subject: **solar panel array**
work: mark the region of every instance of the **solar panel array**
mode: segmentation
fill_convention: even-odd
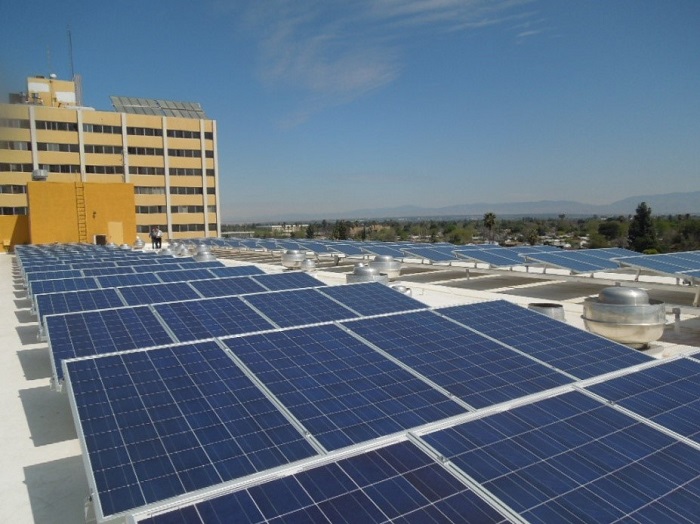
[[[700,269],[700,251],[691,251],[689,252],[649,255],[625,256],[617,259],[622,265],[667,274],[683,276],[688,274],[695,275]]]
[[[63,376],[83,448],[98,520],[131,514],[137,522],[269,522],[362,520],[369,522],[452,522],[695,521],[700,498],[700,418],[697,413],[700,388],[700,361],[688,357],[662,362],[540,314],[502,301],[433,309],[378,283],[328,287],[304,281],[301,289],[265,292],[46,316],[53,359]],[[265,277],[246,276],[219,280],[261,282]],[[186,283],[194,289],[208,280]]]
[[[577,273],[584,273],[615,269],[620,267],[619,263],[615,261],[616,257],[620,256],[618,252],[606,250],[604,251],[592,249],[590,250],[581,250],[556,252],[528,253],[524,256],[529,260],[560,268],[567,269]]]

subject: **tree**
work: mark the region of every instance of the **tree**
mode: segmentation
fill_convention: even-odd
[[[488,229],[489,233],[489,240],[493,242],[493,229],[495,225],[496,219],[496,215],[492,212],[487,212],[484,216],[484,226]]]
[[[646,202],[642,202],[638,206],[629,227],[628,238],[630,247],[637,252],[644,252],[649,250],[656,251],[658,248],[658,242],[651,214],[651,209]]]
[[[313,224],[309,224],[306,229],[306,235],[305,235],[307,239],[313,239],[315,234],[315,228]]]

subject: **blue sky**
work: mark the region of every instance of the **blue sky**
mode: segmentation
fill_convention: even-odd
[[[3,92],[24,90],[27,75],[55,73],[64,80],[71,76],[67,30],[71,29],[75,70],[83,76],[84,105],[111,111],[110,95],[197,101],[218,124],[222,216],[226,222],[264,219],[272,215],[304,213],[331,218],[350,210],[407,205],[435,207],[482,202],[571,200],[601,205],[630,196],[700,190],[700,0],[350,0],[50,1],[3,2],[0,38],[0,87]]]

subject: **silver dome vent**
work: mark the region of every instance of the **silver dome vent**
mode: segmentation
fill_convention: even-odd
[[[379,282],[388,285],[389,280],[388,275],[381,273],[375,268],[369,266],[363,263],[360,263],[355,266],[353,273],[347,274],[346,279],[347,283],[375,282]]]
[[[282,253],[281,258],[281,264],[286,268],[291,269],[295,269],[300,268],[302,264],[306,258],[306,253],[300,250],[290,249]]]
[[[198,262],[211,261],[216,260],[216,257],[212,254],[208,245],[204,244],[201,244],[197,247],[197,251],[193,258]]]
[[[399,276],[401,267],[401,262],[396,260],[391,256],[387,255],[378,255],[369,263],[370,267],[377,269],[381,273],[386,274],[390,278],[396,278]]]
[[[144,247],[144,242],[137,236],[135,242],[134,240],[133,249],[138,250],[143,249]]]

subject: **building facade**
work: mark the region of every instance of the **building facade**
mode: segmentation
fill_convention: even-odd
[[[152,226],[159,226],[169,239],[220,236],[219,177],[217,161],[216,121],[208,119],[198,104],[160,100],[111,97],[116,111],[98,111],[78,104],[75,82],[59,80],[53,77],[28,77],[26,93],[10,95],[10,103],[0,105],[0,242],[29,243],[29,226],[32,211],[27,193],[29,181],[66,182],[76,184],[125,183],[133,186],[136,227],[131,242],[138,236],[145,241]],[[93,242],[92,237],[79,240]]]

